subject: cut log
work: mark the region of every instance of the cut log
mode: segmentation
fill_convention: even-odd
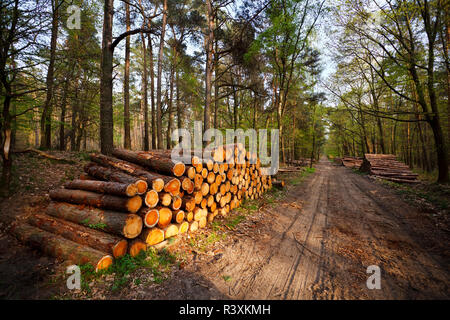
[[[119,158],[130,162],[135,163],[160,173],[168,175],[182,176],[185,171],[185,165],[181,162],[173,162],[169,157],[165,157],[160,155],[141,152],[135,152],[123,149],[113,149],[113,155]]]
[[[207,159],[205,160],[206,166],[208,171],[213,171],[214,163],[215,162],[211,159]]]
[[[153,208],[142,208],[138,213],[138,214],[142,219],[145,226],[149,228],[156,226],[159,220],[159,212],[157,209]]]
[[[193,181],[189,178],[188,177],[184,177],[181,183],[182,189],[186,191],[188,194],[192,194],[194,190],[194,185]]]
[[[164,228],[168,225],[169,225],[172,219],[172,210],[166,207],[160,207],[158,208],[159,214],[159,219],[158,224],[157,224],[159,228]]]
[[[11,227],[11,232],[22,242],[30,246],[41,250],[47,255],[79,265],[90,264],[94,267],[96,272],[110,267],[113,262],[113,257],[105,253],[77,243],[27,224],[19,224]]]
[[[130,239],[136,238],[141,233],[143,224],[141,217],[135,214],[125,214],[117,212],[64,203],[51,202],[47,208],[46,213],[52,216],[80,224],[87,226],[101,226],[104,231],[123,236]]]
[[[194,180],[195,174],[196,176],[196,171],[195,167],[191,166],[186,166],[186,170],[185,174],[189,179]]]
[[[178,233],[181,234],[186,233],[189,229],[189,223],[187,221],[183,221],[185,222],[182,222],[178,224],[177,225],[178,229]]]
[[[364,157],[363,162],[360,168],[360,171],[367,172],[371,175],[381,178],[384,178],[384,180],[392,181],[402,183],[415,183],[417,180],[418,174],[412,172],[409,167],[405,164],[396,160],[396,155],[380,154],[365,154]]]
[[[203,178],[201,174],[196,174],[194,178],[194,189],[196,190],[200,190],[204,179]]]
[[[203,184],[202,182],[201,191],[202,196],[206,196],[209,192],[209,188],[210,188],[209,184],[206,182],[204,182]]]
[[[190,222],[194,219],[193,218],[194,215],[192,211],[190,213],[189,211],[186,215],[186,221]]]
[[[214,183],[216,179],[216,176],[212,171],[207,174],[207,178],[206,178],[208,183],[210,184]]]
[[[214,182],[211,184],[210,185],[209,192],[211,195],[215,195],[218,191],[218,185]]]
[[[142,240],[149,246],[155,245],[164,241],[164,231],[157,227],[152,228],[144,230],[141,235],[140,238]]]
[[[159,195],[160,205],[168,207],[172,202],[172,197],[170,193],[160,193]]]
[[[137,256],[143,251],[145,252],[147,249],[147,244],[143,241],[139,239],[135,239],[131,241],[130,240],[129,249],[129,253],[131,257],[135,257]]]
[[[189,212],[189,211],[193,211],[195,207],[196,203],[195,202],[195,198],[191,196],[184,196],[182,199],[182,203],[181,208]]]
[[[158,203],[160,199],[158,192],[155,191],[155,190],[151,190],[146,193],[144,201],[147,207],[152,208],[154,208]]]
[[[201,191],[196,191],[198,192],[194,192],[194,194],[195,204],[200,204],[203,198],[203,195]]]
[[[171,208],[174,210],[179,210],[181,207],[183,202],[182,198],[178,196],[174,196],[173,198],[172,196],[172,203]]]
[[[205,214],[205,209],[198,207],[196,207],[193,212],[193,220],[198,221],[203,217],[206,216],[207,212],[207,210]]]
[[[172,222],[180,224],[184,219],[185,215],[184,211],[182,210],[177,210],[172,213]]]
[[[207,224],[207,217],[203,216],[203,218],[202,216],[198,222],[198,227],[201,228],[205,228]]]
[[[139,196],[135,196],[130,198],[120,197],[110,195],[100,194],[88,191],[65,189],[54,189],[56,190],[51,190],[49,194],[51,199],[54,200],[76,204],[81,204],[95,207],[127,212],[136,213],[142,205],[142,198]]]
[[[142,167],[138,165],[122,160],[100,154],[91,154],[90,157],[92,161],[106,167],[114,168],[133,176],[138,177],[144,180],[149,184],[151,184],[153,189],[158,192],[163,191],[164,183],[160,175],[155,173],[151,173],[146,170]]]
[[[211,207],[213,205],[214,201],[214,197],[213,195],[209,195],[207,198],[207,207]]]
[[[147,191],[148,185],[146,181],[122,172],[112,168],[103,167],[95,164],[96,163],[89,163],[84,167],[84,171],[91,176],[97,179],[107,181],[123,183],[130,184],[134,183],[138,188],[138,193],[141,194],[145,193]]]
[[[189,231],[192,233],[196,232],[198,229],[198,222],[196,221],[192,221],[189,225]]]
[[[138,188],[135,183],[129,184],[116,182],[102,181],[84,180],[76,179],[65,184],[64,183],[64,188],[69,189],[76,189],[101,193],[109,194],[119,196],[134,197],[138,192]]]
[[[178,235],[179,229],[178,231],[178,226],[175,224],[170,224],[163,229],[164,233],[164,238],[167,239],[174,236]]]
[[[177,178],[166,176],[162,176],[162,180],[164,181],[164,186],[163,190],[166,192],[170,193],[171,195],[176,196],[180,194],[181,183],[179,179]]]
[[[208,172],[207,168],[203,168],[201,172],[201,174],[203,178],[203,179],[207,179],[208,173]]]
[[[107,253],[112,254],[115,259],[126,254],[128,244],[126,240],[117,236],[96,230],[91,229],[68,221],[42,214],[37,214],[29,217],[27,221],[29,224],[77,243],[88,246],[94,249]]]

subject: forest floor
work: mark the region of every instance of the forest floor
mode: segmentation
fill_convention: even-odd
[[[243,299],[429,299],[438,298],[449,299],[450,225],[448,217],[448,189],[431,185],[403,187],[373,181],[367,177],[323,159],[315,166],[315,172],[306,169],[302,174],[288,177],[288,187],[281,191],[272,190],[259,200],[246,202],[225,219],[214,221],[211,227],[189,236],[185,235],[161,253],[150,252],[147,257],[136,261],[125,259],[118,262],[113,273],[100,275],[84,272],[82,290],[71,291],[66,288],[63,264],[20,244],[6,232],[11,221],[44,209],[48,202],[48,191],[79,175],[87,157],[83,154],[64,154],[80,163],[76,165],[62,164],[30,154],[23,154],[16,161],[16,194],[0,203],[0,299]],[[381,268],[381,289],[369,290],[366,285],[367,269],[372,264]]]

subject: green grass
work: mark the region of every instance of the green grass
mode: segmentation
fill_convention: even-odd
[[[189,240],[188,244],[194,249],[201,252],[207,252],[210,247],[210,246],[219,241],[223,240],[227,237],[226,233],[220,231],[220,227],[218,223],[216,222],[215,230],[214,231],[214,226],[212,231],[207,234],[203,233],[192,235]]]
[[[105,231],[104,230],[106,229],[107,225],[103,223],[99,223],[95,224],[87,224],[88,227],[92,229],[101,230]]]
[[[111,292],[116,292],[129,284],[132,280],[132,274],[138,270],[144,270],[148,272],[145,278],[146,279],[136,278],[132,281],[136,284],[139,284],[149,282],[160,283],[168,278],[169,268],[175,264],[177,260],[175,255],[168,252],[164,249],[158,253],[155,249],[150,249],[144,252],[143,250],[138,256],[133,258],[128,254],[115,260],[113,264],[109,269],[96,272],[93,266],[89,264],[82,265],[80,266],[81,274],[81,290],[90,295],[91,292],[90,283],[94,281],[98,283],[104,282],[104,275],[113,275],[114,279],[110,287]],[[148,273],[151,274],[152,277],[148,277]]]
[[[313,166],[312,168],[306,167],[298,174],[294,177],[292,178],[288,178],[287,181],[288,183],[293,185],[295,186],[300,184],[310,175],[315,172],[315,168]]]
[[[354,168],[350,169],[354,172],[352,173],[355,173],[359,175],[368,175],[368,172],[360,171],[360,170],[356,168]]]
[[[441,210],[448,210],[450,207],[450,193],[449,189],[442,185],[435,183],[430,184],[423,186],[415,185],[411,186],[389,181],[384,180],[380,180],[382,184],[386,185],[394,189],[397,194],[403,196],[407,201],[414,203],[417,199],[422,199],[430,203],[434,206]]]

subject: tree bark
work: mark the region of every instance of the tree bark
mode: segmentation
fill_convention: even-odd
[[[104,0],[104,14],[102,40],[101,78],[100,79],[100,139],[101,153],[107,155],[111,154],[114,146],[113,135],[113,93],[113,79],[112,75],[113,71],[113,48],[111,47],[112,41],[113,18],[114,10],[114,0]]]
[[[94,178],[106,181],[117,182],[129,184],[135,183],[138,188],[138,193],[142,194],[146,192],[148,187],[148,183],[144,179],[143,177],[137,176],[132,176],[112,168],[105,167],[99,166],[93,163],[89,163],[84,167],[84,171]]]
[[[83,246],[72,241],[68,240],[27,224],[21,224],[13,227],[11,231],[21,242],[41,250],[45,253],[53,257],[69,261],[78,265],[89,263],[94,267],[96,271],[109,268],[113,262],[112,256],[91,248],[87,246]]]
[[[125,40],[125,58],[124,81],[124,149],[131,149],[130,119],[130,105],[129,82],[130,57],[130,36],[127,36]],[[129,32],[130,30],[130,8],[129,4],[125,1],[126,21],[126,31]]]
[[[84,180],[76,179],[64,184],[64,188],[69,189],[76,189],[114,195],[118,196],[127,197],[133,197],[137,194],[138,190],[137,186],[133,182],[132,184],[104,181],[88,180]]]
[[[114,149],[113,155],[121,159],[143,166],[160,173],[167,175],[174,175],[178,177],[183,175],[185,169],[185,165],[180,162],[174,163],[171,158],[160,154],[145,152],[136,152],[120,149]]]
[[[143,57],[143,74],[142,81],[143,101],[144,123],[143,149],[146,151],[149,150],[149,134],[148,111],[148,83],[147,60],[147,55],[144,35],[141,33],[142,44],[143,52],[142,51]]]
[[[47,89],[46,98],[44,105],[41,121],[41,138],[40,147],[43,149],[51,149],[51,124],[52,106],[52,102],[54,78],[54,67],[56,52],[57,38],[58,34],[59,18],[59,5],[58,0],[52,0],[52,23],[51,32],[50,55],[50,59],[48,68],[47,72],[46,85]]]
[[[150,75],[151,109],[151,113],[152,135],[152,149],[156,149],[157,147],[157,135],[156,124],[155,105],[155,101],[154,74],[153,52],[153,46],[150,35],[148,35],[148,43],[150,66]]]
[[[100,194],[88,191],[65,189],[55,189],[50,191],[49,195],[52,200],[92,206],[97,208],[101,208],[126,212],[136,213],[142,207],[142,198],[139,196],[135,196],[131,198],[121,197],[110,195]]]
[[[157,149],[164,149],[163,143],[162,128],[162,96],[161,98],[162,90],[162,64],[163,56],[164,42],[167,20],[167,11],[168,9],[167,0],[164,0],[163,7],[163,14],[161,30],[159,49],[158,59],[157,76],[157,108],[156,112],[157,132]]]
[[[139,178],[145,180],[149,184],[151,183],[154,190],[158,192],[162,191],[165,185],[169,184],[173,180],[179,180],[172,177],[161,175],[156,173],[150,172],[146,170],[142,167],[133,163],[128,162],[123,160],[116,159],[112,157],[106,156],[99,154],[92,154],[90,158],[93,161],[103,166],[117,169],[126,173],[134,177]],[[125,178],[121,180],[127,180],[126,176]],[[102,178],[100,179],[107,180],[111,180]]]
[[[77,205],[67,203],[55,202],[51,202],[45,211],[49,215],[79,224],[96,226],[101,226],[103,231],[122,236],[131,239],[136,238],[141,233],[143,224],[141,217],[135,214],[124,214],[124,213]]]
[[[57,218],[41,214],[37,214],[29,217],[27,221],[31,225],[82,245],[88,246],[99,251],[111,254],[114,258],[118,258],[126,254],[128,245],[127,240],[120,237],[83,226]]]
[[[211,97],[212,84],[213,64],[213,55],[214,33],[214,24],[213,9],[211,0],[206,0],[206,14],[207,20],[206,45],[206,55],[205,78],[205,96],[204,119],[204,123],[203,132],[207,131],[210,127]]]

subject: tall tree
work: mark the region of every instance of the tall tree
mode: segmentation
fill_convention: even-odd
[[[51,0],[52,14],[51,38],[50,47],[50,56],[49,63],[47,71],[46,86],[46,98],[43,109],[41,120],[41,136],[40,147],[43,149],[51,149],[51,125],[52,105],[52,101],[54,86],[54,69],[56,53],[56,49],[58,33],[59,19],[59,8],[63,2],[59,0]]]
[[[130,120],[130,90],[129,86],[130,70],[130,37],[126,37],[125,44],[125,55],[124,78],[124,149],[131,149]],[[131,28],[130,23],[130,6],[128,2],[125,2],[126,20],[126,31],[129,32]]]
[[[157,76],[156,101],[156,114],[157,136],[157,148],[160,149],[164,148],[163,144],[162,127],[162,65],[163,59],[164,41],[167,21],[168,9],[167,0],[164,0],[163,5],[163,13],[161,29],[160,36],[159,51],[158,55]]]
[[[101,152],[104,154],[111,154],[114,147],[113,133],[114,135],[113,122],[113,56],[115,47],[124,39],[132,35],[142,33],[153,33],[153,30],[145,28],[139,28],[127,31],[121,34],[113,41],[113,30],[114,0],[105,0],[104,5],[104,13],[102,37],[102,55],[101,66],[100,89],[100,142]],[[147,18],[152,19],[154,16]]]

